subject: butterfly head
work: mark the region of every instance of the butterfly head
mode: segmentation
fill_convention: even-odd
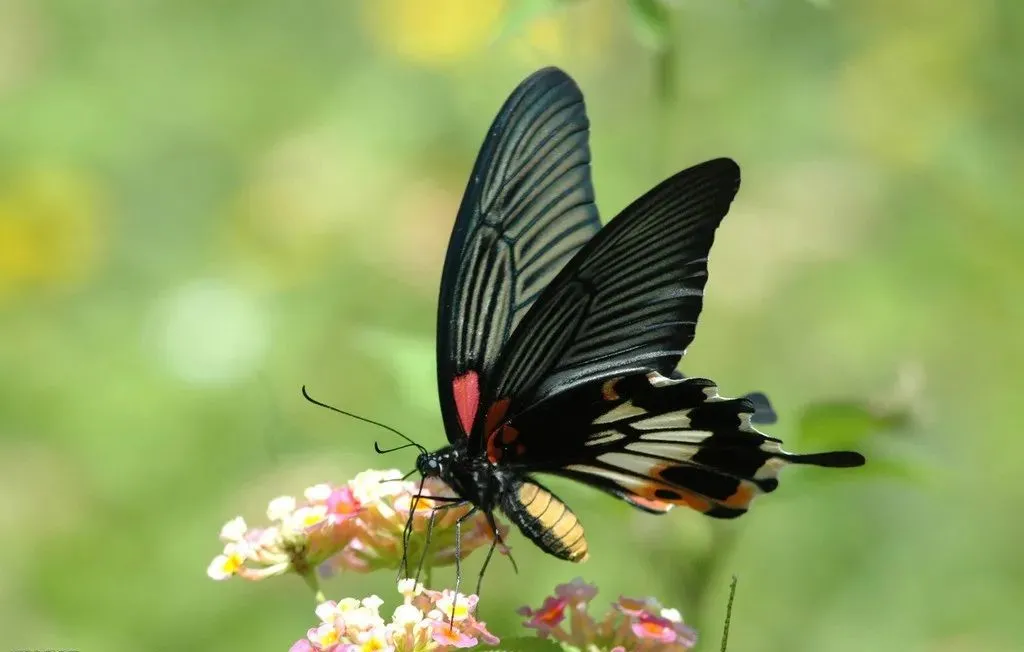
[[[444,469],[444,460],[442,455],[438,452],[432,452],[424,451],[418,455],[416,462],[416,468],[423,477],[440,477]]]

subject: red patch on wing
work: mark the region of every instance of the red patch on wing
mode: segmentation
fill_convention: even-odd
[[[516,443],[519,434],[518,430],[511,426],[506,424],[489,435],[486,445],[488,459],[492,464],[496,464],[502,459],[507,448],[515,443],[515,449],[516,455],[522,455],[526,448],[520,443]]]
[[[452,388],[460,423],[464,432],[468,436],[472,428],[474,418],[476,414],[479,402],[479,377],[477,372],[471,371],[455,378],[452,382]]]
[[[503,420],[510,403],[509,399],[505,398],[497,401],[487,410],[485,421],[485,432],[491,433],[495,431]]]

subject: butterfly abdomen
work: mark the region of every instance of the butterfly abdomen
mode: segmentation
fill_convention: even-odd
[[[501,499],[501,507],[510,520],[514,522],[523,534],[544,550],[559,558],[575,562],[584,561],[588,555],[588,547],[583,528],[576,516],[565,503],[547,489],[530,480],[518,480],[506,488]]]

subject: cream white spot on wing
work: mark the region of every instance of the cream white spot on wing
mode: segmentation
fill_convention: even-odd
[[[681,430],[677,431],[662,431],[652,432],[640,435],[640,439],[646,441],[675,442],[687,444],[699,444],[712,435],[710,431],[688,430]]]
[[[656,372],[652,372],[647,375],[649,383],[655,387],[660,387],[678,384],[687,380],[682,378],[678,379],[674,379],[666,377]]]
[[[629,471],[643,475],[648,475],[654,467],[662,466],[665,462],[620,452],[611,452],[598,456],[598,460],[612,466],[620,467]]]
[[[647,412],[643,409],[638,407],[628,401],[601,415],[592,422],[596,425],[605,424],[614,422],[645,414]]]
[[[636,428],[642,430],[648,430],[670,428],[684,429],[689,427],[690,421],[688,416],[689,410],[681,410],[653,416],[635,422],[631,425]]]
[[[581,464],[566,466],[567,469],[581,473],[604,478],[620,486],[621,488],[632,491],[637,491],[645,484],[645,480],[631,476],[630,475],[596,466]]]
[[[636,442],[628,445],[627,449],[641,454],[657,456],[670,460],[679,461],[689,461],[696,453],[700,446],[691,446],[681,445],[677,443],[662,443]],[[658,464],[658,462],[652,462],[652,466]]]
[[[787,461],[780,457],[771,457],[756,471],[753,477],[757,480],[762,480],[777,477],[781,469],[788,465]],[[760,447],[761,450],[771,455],[786,454],[778,442],[770,441],[766,441]]]
[[[614,431],[607,431],[590,436],[585,443],[586,446],[597,446],[614,442],[625,438],[626,436],[621,433]]]

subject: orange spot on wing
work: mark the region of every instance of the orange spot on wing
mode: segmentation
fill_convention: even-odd
[[[616,390],[616,385],[621,378],[615,378],[605,382],[602,386],[602,397],[608,401],[613,401],[619,399],[620,396]]]
[[[704,498],[692,493],[687,492],[682,494],[682,500],[684,504],[702,513],[710,511],[712,509],[712,505],[710,501]]]
[[[735,492],[721,503],[724,505],[731,508],[746,509],[749,505],[751,501],[757,494],[756,490],[748,483],[742,481]]]

